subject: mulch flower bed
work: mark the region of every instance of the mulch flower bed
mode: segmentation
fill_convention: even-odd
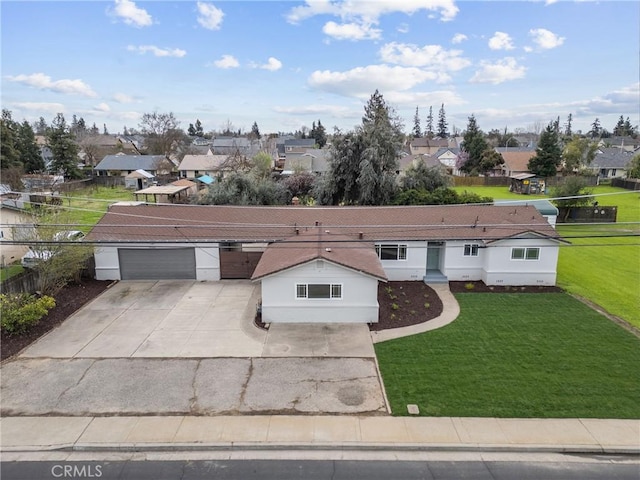
[[[452,281],[448,283],[452,293],[535,293],[559,293],[564,292],[562,288],[555,286],[489,286],[481,281]]]
[[[443,304],[436,292],[429,286],[420,281],[391,281],[386,283],[380,282],[378,287],[379,323],[369,325],[371,331],[377,331],[408,326],[423,323],[439,316],[443,310]]]
[[[107,289],[112,282],[110,281],[101,281],[90,279],[84,279],[81,284],[70,284],[64,288],[54,296],[56,302],[56,306],[32,328],[24,334],[11,336],[2,331],[0,339],[1,344],[0,353],[0,359],[4,360],[16,354],[65,320],[84,305],[95,298]]]

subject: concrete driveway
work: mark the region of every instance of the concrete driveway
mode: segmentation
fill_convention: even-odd
[[[372,340],[367,325],[323,324],[316,325],[288,324],[272,325],[268,332],[255,327],[253,320],[260,293],[260,286],[241,280],[216,282],[170,281],[133,281],[119,282],[26,350],[16,359],[3,364],[0,389],[2,415],[169,415],[173,414],[204,415],[258,413],[386,413],[386,406],[377,370]]]
[[[205,282],[183,281],[125,281],[116,284],[92,302],[80,310],[61,325],[24,351],[19,357],[82,358],[164,357],[255,357],[261,355],[267,334],[252,324],[260,287],[248,281]]]

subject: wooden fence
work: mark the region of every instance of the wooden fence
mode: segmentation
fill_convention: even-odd
[[[24,293],[33,294],[39,291],[40,283],[40,273],[36,270],[25,270],[25,271],[4,281],[0,285],[0,293]],[[95,259],[93,254],[87,261],[85,266],[81,274],[81,278],[95,278]]]
[[[610,181],[612,186],[626,189],[631,190],[640,190],[640,179],[615,178]]]

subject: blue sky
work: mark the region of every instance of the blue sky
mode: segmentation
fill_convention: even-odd
[[[328,128],[350,129],[361,121],[364,104],[377,87],[404,120],[407,132],[411,131],[416,105],[424,126],[430,105],[435,116],[443,102],[450,128],[465,129],[468,116],[474,113],[481,129],[529,129],[560,117],[563,124],[571,112],[574,128],[586,131],[597,116],[605,128],[612,130],[620,114],[637,126],[640,122],[639,62],[640,6],[637,2],[543,1],[364,0],[254,1],[5,1],[0,2],[1,28],[1,103],[18,120],[52,119],[57,112],[84,117],[88,124],[106,125],[111,133],[122,131],[124,125],[137,128],[143,112],[173,112],[184,129],[200,118],[205,131],[222,128],[229,121],[238,129],[249,130],[256,120],[262,133],[295,130],[318,119]]]

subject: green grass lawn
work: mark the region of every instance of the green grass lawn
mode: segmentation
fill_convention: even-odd
[[[569,292],[579,295],[596,303],[609,312],[624,319],[640,328],[640,237],[614,238],[604,238],[606,235],[623,233],[640,235],[640,225],[613,225],[607,226],[584,226],[558,225],[557,229],[560,234],[567,237],[572,245],[561,248],[558,265],[558,284]],[[593,194],[617,194],[598,197],[599,206],[618,206],[617,222],[640,222],[640,193],[605,185],[589,188]],[[466,190],[485,196],[490,196],[496,199],[517,199],[546,198],[539,195],[520,195],[509,192],[507,187],[461,186],[454,189],[460,192]],[[586,235],[601,235],[603,238],[569,238]]]
[[[9,265],[8,266],[0,268],[0,281],[4,281],[23,272],[24,268],[19,263],[15,264]]]
[[[571,246],[561,248],[558,263],[558,284],[568,291],[588,299],[603,307],[606,311],[622,318],[640,328],[640,224],[624,225],[620,222],[640,222],[640,192],[633,192],[609,186],[601,186],[594,189],[594,193],[611,193],[626,192],[625,194],[599,197],[598,201],[601,206],[618,205],[617,224],[593,226],[558,225],[557,230],[571,242]],[[608,235],[631,235],[626,237],[612,237]],[[599,238],[574,238],[584,236],[596,236]]]
[[[394,414],[406,415],[406,404],[418,404],[422,416],[457,416],[547,418],[587,417],[592,418],[640,418],[640,375],[637,367],[640,363],[640,340],[567,294],[523,294],[467,293],[456,295],[461,307],[461,315],[452,324],[437,330],[377,344],[375,348],[387,394]]]
[[[70,193],[63,201],[63,207],[69,222],[79,226],[79,230],[88,232],[92,226],[96,224],[106,211],[109,205],[118,201],[133,201],[134,197],[131,191],[127,190],[123,187],[91,187]]]

